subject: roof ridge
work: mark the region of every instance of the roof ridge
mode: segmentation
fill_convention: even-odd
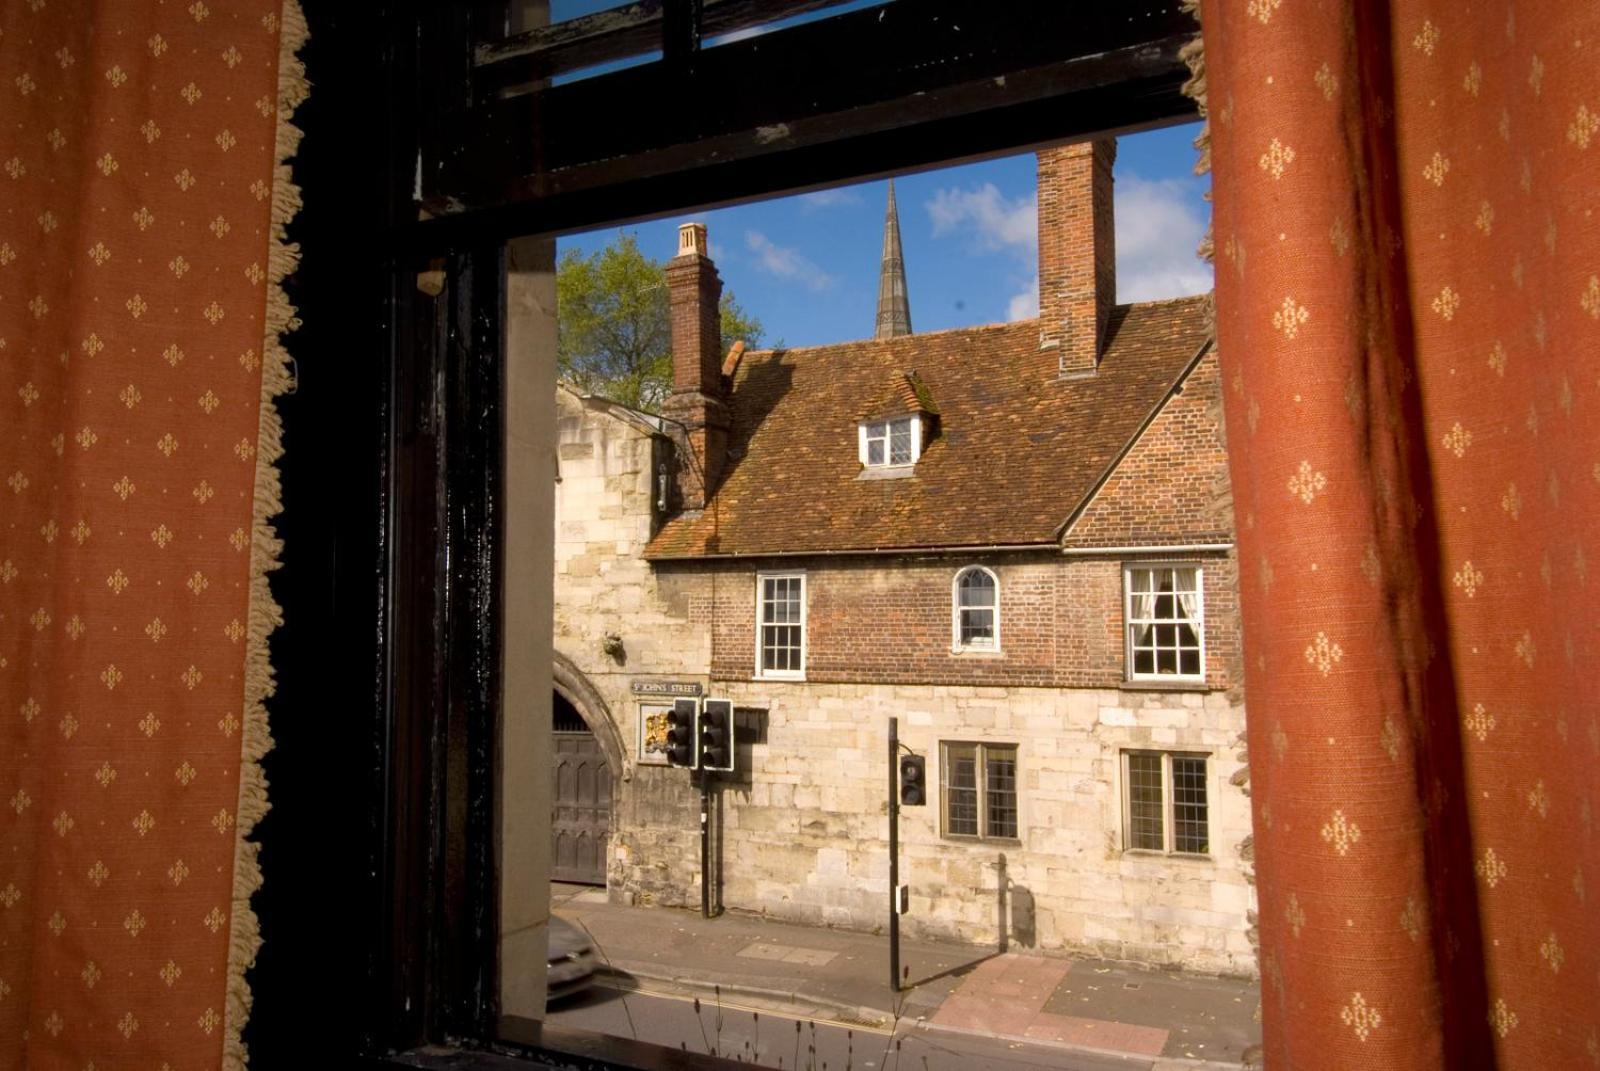
[[[1025,325],[1038,323],[1038,316],[1024,319],[993,323],[953,327],[888,338],[854,338],[806,346],[774,347],[746,350],[745,357],[765,356],[774,353],[799,354],[848,346],[916,345],[913,340],[925,340],[954,335],[964,332],[975,333],[1019,329]],[[1206,299],[1206,293],[1125,303],[1113,306],[1118,309],[1141,309],[1197,303]]]

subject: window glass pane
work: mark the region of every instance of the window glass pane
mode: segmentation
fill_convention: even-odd
[[[1017,834],[1016,755],[1015,748],[985,748],[986,768],[987,835],[993,837],[1015,838]]]
[[[960,641],[962,645],[992,646],[994,636],[993,623],[993,611],[988,609],[962,609],[960,613]]]
[[[869,439],[867,443],[867,465],[884,465],[884,441],[880,439]]]
[[[954,835],[976,836],[978,831],[977,762],[975,747],[968,745],[947,747],[944,766],[946,781],[944,788],[946,815],[946,833]]]
[[[799,672],[802,668],[801,650],[802,579],[798,577],[764,577],[761,586],[760,666],[764,671]]]
[[[894,421],[890,426],[890,464],[908,464],[911,460],[911,428],[909,420]]]
[[[1198,583],[1198,570],[1193,567],[1174,568],[1173,572],[1172,589],[1178,594],[1193,594],[1197,591]]]
[[[1208,825],[1207,821],[1206,762],[1205,758],[1173,756],[1172,761],[1174,851],[1201,854],[1209,853]]]
[[[1129,647],[1132,675],[1203,677],[1203,667],[1200,655],[1200,608],[1198,590],[1201,571],[1196,567],[1148,567],[1127,570]]]
[[[972,570],[963,574],[959,586],[960,603],[962,606],[985,607],[993,606],[995,602],[995,581],[988,573],[981,570]]]
[[[1127,755],[1128,799],[1128,849],[1164,851],[1161,756],[1157,754],[1131,753]]]

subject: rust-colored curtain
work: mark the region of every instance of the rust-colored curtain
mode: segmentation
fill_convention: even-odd
[[[1245,627],[1265,1046],[1268,1068],[1569,1069],[1600,1066],[1600,858],[1594,825],[1600,755],[1600,24],[1600,6],[1557,0],[1482,3],[1205,0],[1203,65],[1214,181],[1217,330],[1225,374]]]
[[[278,286],[293,257],[279,239],[296,197],[282,162],[294,145],[286,116],[304,91],[293,49],[305,35],[298,9],[279,0],[6,0],[0,7],[0,1069],[186,1069],[242,1066],[239,1033],[250,1003],[244,974],[258,945],[249,899],[260,879],[247,833],[267,807],[257,760],[269,744],[261,703],[271,687],[265,639],[277,616],[264,580],[277,548],[265,519],[277,506],[278,423],[269,400],[286,382],[278,336],[293,316]]]

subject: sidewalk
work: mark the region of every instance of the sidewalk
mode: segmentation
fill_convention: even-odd
[[[916,1029],[974,1034],[1141,1059],[1162,1067],[1239,1067],[1246,1049],[1258,1043],[1257,986],[1251,981],[1128,967],[1108,962],[953,944],[901,940],[901,966],[909,975],[909,989],[897,995],[889,992],[887,936],[799,926],[733,912],[707,921],[692,911],[611,905],[602,890],[553,884],[552,910],[589,930],[612,971],[636,979],[643,987],[671,989],[709,996],[716,985],[724,1000],[757,1004],[792,1015],[885,1030],[912,1023]]]

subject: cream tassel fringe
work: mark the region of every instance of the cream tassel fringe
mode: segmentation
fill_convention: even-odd
[[[269,243],[267,299],[262,362],[261,399],[254,490],[242,741],[222,1060],[224,1071],[242,1071],[249,1059],[241,1035],[253,1000],[246,977],[261,944],[258,921],[249,901],[262,882],[257,844],[247,838],[268,809],[267,784],[259,762],[272,746],[264,703],[276,690],[269,658],[268,637],[282,622],[282,614],[271,593],[266,574],[277,568],[282,544],[268,521],[282,509],[277,461],[282,456],[282,424],[274,401],[290,387],[288,358],[281,337],[300,326],[281,283],[298,265],[299,247],[286,241],[286,226],[299,210],[302,201],[287,162],[295,153],[302,134],[289,118],[310,90],[298,53],[308,39],[308,28],[298,0],[284,0],[280,23],[276,140]]]

